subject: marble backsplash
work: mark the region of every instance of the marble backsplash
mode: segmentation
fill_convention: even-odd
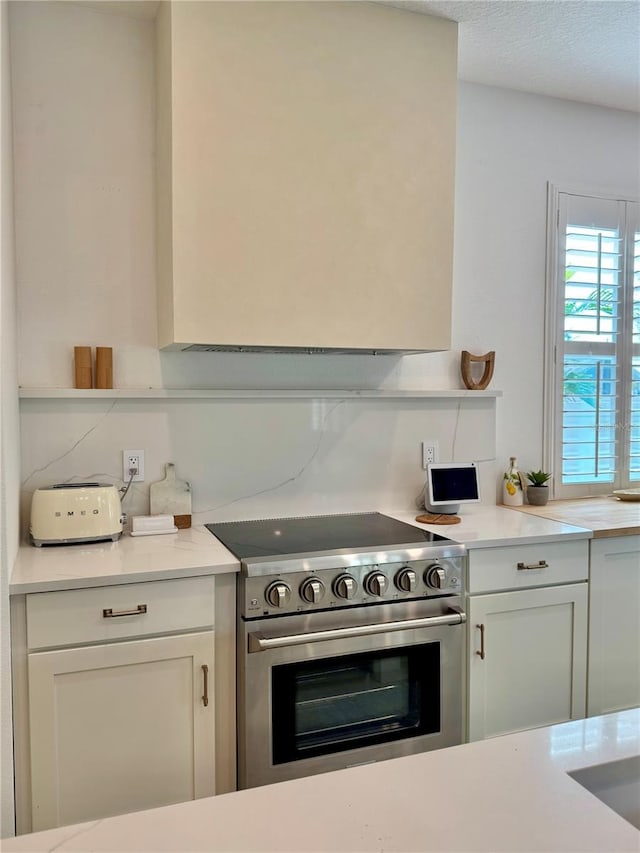
[[[145,451],[145,482],[133,484],[122,505],[129,516],[149,513],[149,484],[163,478],[165,462],[174,462],[178,476],[191,482],[194,525],[212,521],[340,512],[411,508],[425,481],[421,463],[421,442],[426,439],[438,441],[440,461],[477,461],[479,466],[483,502],[495,504],[496,399],[491,397],[433,398],[317,397],[274,399],[269,397],[184,399],[22,399],[21,404],[21,527],[23,539],[27,535],[31,498],[35,488],[60,482],[98,481],[122,486],[122,450],[129,447]]]

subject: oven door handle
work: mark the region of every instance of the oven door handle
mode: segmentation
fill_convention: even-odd
[[[311,631],[306,633],[273,637],[266,637],[258,631],[248,635],[248,649],[251,653],[309,643],[353,638],[413,629],[462,624],[466,622],[466,613],[457,607],[450,607],[448,615],[410,619],[398,621],[317,631]]]

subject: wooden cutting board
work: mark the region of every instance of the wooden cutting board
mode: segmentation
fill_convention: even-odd
[[[181,529],[191,527],[191,515],[192,511],[191,490],[189,482],[177,478],[174,463],[165,463],[165,479],[150,485],[150,515],[173,514],[175,525]]]
[[[435,514],[427,513],[416,516],[415,520],[420,523],[439,525],[452,525],[460,523],[461,519],[459,516],[447,514]]]
[[[640,502],[621,501],[612,496],[603,496],[577,499],[550,501],[546,506],[532,506],[526,505],[512,509],[519,511],[592,530],[594,538],[603,538],[620,535],[640,534]]]

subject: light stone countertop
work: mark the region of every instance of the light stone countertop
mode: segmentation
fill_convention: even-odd
[[[202,524],[176,533],[137,537],[125,533],[119,541],[58,546],[44,546],[39,549],[27,543],[20,548],[10,583],[10,595],[57,590],[140,582],[173,578],[239,572],[240,563]],[[590,530],[524,513],[518,513],[502,507],[477,504],[463,506],[460,513],[461,523],[443,526],[421,525],[414,522],[419,510],[405,511],[379,510],[390,516],[466,544],[469,549],[572,539],[591,538]]]
[[[351,851],[488,851],[546,851],[639,851],[640,832],[567,774],[571,771],[640,755],[640,710],[632,710],[563,724],[219,796],[22,836],[2,842],[4,853],[55,850],[59,853],[117,851],[160,853],[164,851],[210,851],[214,853],[250,851],[347,853]]]
[[[94,543],[37,547],[25,544],[20,548],[10,582],[10,595],[34,592],[129,583],[185,577],[239,572],[239,561],[203,526],[195,526],[176,533],[135,537],[126,533],[116,542],[109,541]]]
[[[587,528],[522,513],[517,513],[505,507],[481,504],[462,505],[458,514],[461,523],[450,525],[428,525],[416,524],[415,519],[421,511],[401,512],[390,511],[386,513],[397,519],[423,527],[441,535],[465,544],[468,549],[497,547],[517,544],[521,545],[573,539],[590,539],[593,533]]]

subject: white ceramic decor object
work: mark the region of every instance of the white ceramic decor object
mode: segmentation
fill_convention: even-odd
[[[191,526],[191,488],[189,482],[177,478],[174,463],[165,463],[165,479],[150,485],[150,515],[168,514],[173,515],[175,524],[178,528],[187,528]]]
[[[145,516],[134,516],[131,520],[131,536],[139,536],[160,534],[173,533],[177,532],[173,515],[169,514]]]

